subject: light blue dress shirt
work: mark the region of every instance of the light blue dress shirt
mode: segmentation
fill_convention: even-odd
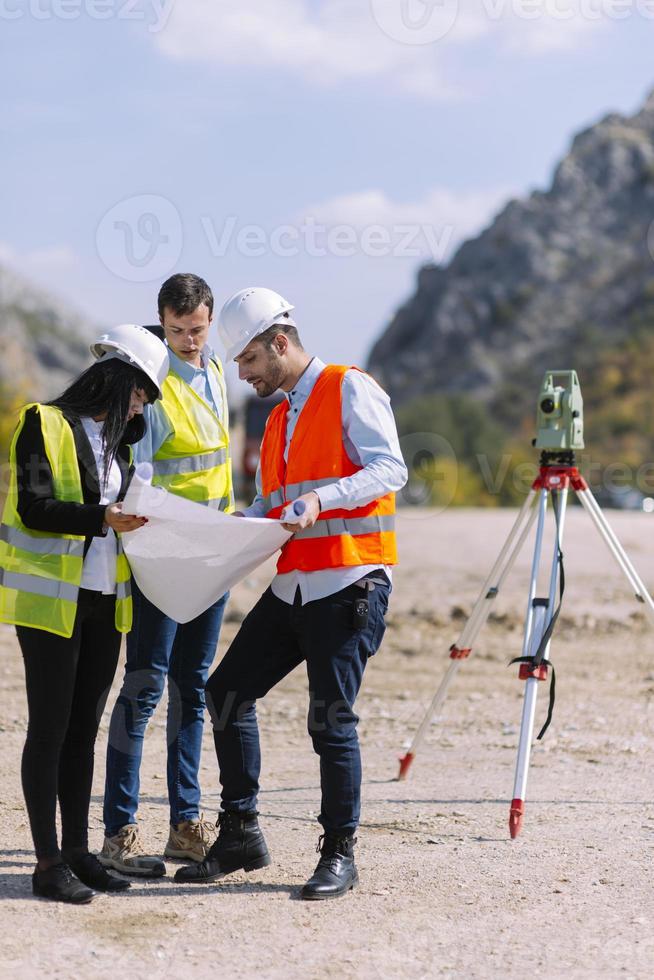
[[[351,510],[365,505],[390,492],[397,492],[405,485],[408,474],[401,454],[395,421],[388,396],[370,376],[359,371],[351,370],[344,375],[342,390],[342,429],[344,448],[354,465],[362,467],[358,472],[317,490],[322,510],[341,509]],[[276,575],[271,585],[274,595],[291,604],[299,587],[303,604],[330,595],[357,581],[382,565],[333,568],[310,572],[295,571]],[[326,364],[314,357],[291,392],[285,393],[288,402],[286,440],[284,458],[288,460],[289,447],[299,416]],[[261,492],[261,474],[259,466],[256,476],[257,493],[251,506],[242,511],[246,517],[265,517],[265,506]],[[384,568],[390,579],[390,568]]]
[[[198,368],[178,357],[167,344],[171,370],[175,371],[209,406],[218,416],[222,423],[225,424],[225,408],[221,389],[209,367],[209,363],[214,351],[206,344],[201,352],[202,366]],[[163,444],[174,432],[169,419],[162,407],[160,398],[154,403],[143,406],[147,428],[146,434],[133,446],[135,463],[152,462],[154,455]]]

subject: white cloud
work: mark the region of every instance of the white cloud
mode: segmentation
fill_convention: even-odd
[[[171,58],[260,71],[275,70],[321,86],[351,81],[384,79],[398,90],[438,101],[462,97],[462,90],[446,80],[450,64],[455,64],[459,50],[486,38],[514,57],[544,55],[557,51],[574,51],[621,18],[614,13],[618,8],[635,17],[645,0],[622,0],[407,0],[361,0],[249,0],[240,4],[230,0],[179,0],[173,6],[165,28],[152,36],[162,52]],[[407,28],[406,16],[412,16],[412,27]]]
[[[358,232],[376,227],[386,229],[392,242],[390,253],[443,262],[448,260],[463,241],[481,231],[514,194],[511,188],[505,186],[486,189],[456,192],[445,188],[434,187],[420,200],[401,202],[391,199],[382,190],[372,189],[334,197],[307,207],[296,219],[299,224],[309,219],[330,229],[340,226],[354,229]],[[409,228],[413,230],[413,238],[408,239]]]
[[[305,0],[248,0],[247,4],[237,4],[227,0],[184,0],[174,5],[167,27],[154,37],[163,54],[179,60],[204,62],[263,71],[276,70],[322,86],[349,81],[387,77],[400,89],[437,100],[456,96],[454,88],[445,86],[434,48],[409,47],[389,37],[377,26],[367,3],[354,0],[324,0],[317,9]]]

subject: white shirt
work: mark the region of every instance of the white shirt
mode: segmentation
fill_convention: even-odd
[[[406,482],[408,473],[402,457],[394,418],[388,396],[370,376],[352,369],[345,374],[342,387],[342,432],[344,446],[350,461],[363,468],[351,476],[343,478],[317,490],[322,510],[341,509],[351,510],[363,506],[388,493],[400,490]],[[332,568],[310,572],[295,571],[276,575],[271,584],[272,592],[283,601],[293,604],[297,588],[300,589],[302,604],[332,595],[383,565],[360,565]],[[288,404],[286,438],[284,457],[287,462],[291,440],[300,414],[325,366],[321,360],[314,357],[291,392],[286,394]],[[243,511],[245,516],[256,517],[266,516],[261,491],[261,475],[259,466],[256,477],[257,494],[252,505]],[[391,568],[383,567],[386,574],[391,578]]]
[[[116,594],[117,539],[113,529],[109,528],[105,536],[97,536],[93,538],[84,560],[81,584],[81,588],[101,592],[107,595]],[[89,417],[82,417],[81,421],[93,451],[98,473],[98,479],[101,495],[99,503],[105,505],[115,502],[119,494],[121,485],[121,474],[119,466],[114,457],[111,464],[105,487],[105,474],[103,456],[103,422],[97,422]]]

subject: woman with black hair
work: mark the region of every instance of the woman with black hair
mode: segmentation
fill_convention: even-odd
[[[146,519],[123,513],[121,504],[133,471],[130,445],[145,433],[143,405],[158,399],[169,365],[165,345],[143,328],[125,324],[105,334],[91,349],[98,360],[52,402],[24,406],[10,448],[10,482],[0,530],[0,622],[15,624],[24,661],[29,721],[22,761],[22,782],[37,859],[32,881],[36,896],[78,904],[91,901],[97,891],[123,891],[130,883],[109,874],[88,850],[88,819],[96,733],[118,660],[121,636],[131,628],[130,572],[118,535],[142,526]],[[56,803],[60,808],[62,841],[59,849],[56,826]]]

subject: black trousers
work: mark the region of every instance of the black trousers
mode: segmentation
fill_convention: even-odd
[[[390,587],[388,580],[369,593],[369,614],[367,624],[354,621],[354,603],[365,595],[356,584],[327,597],[301,605],[299,589],[293,606],[281,601],[269,587],[242,623],[241,629],[207,684],[207,702],[214,729],[214,739],[222,786],[222,808],[244,812],[256,809],[261,760],[255,703],[297,666],[305,661],[309,685],[308,731],[320,760],[322,798],[319,819],[325,831],[348,835],[354,833],[359,822],[361,800],[361,759],[356,727],[359,719],[353,709],[368,659],[377,652],[384,634]]]
[[[17,634],[24,660],[29,718],[27,736],[22,758],[22,783],[37,859],[59,857],[56,824],[56,804],[59,799],[62,833],[62,851],[88,847],[88,818],[94,762],[94,748],[98,727],[118,662],[121,637],[114,624],[115,597],[81,589],[73,634],[69,639],[39,629],[17,626]]]

